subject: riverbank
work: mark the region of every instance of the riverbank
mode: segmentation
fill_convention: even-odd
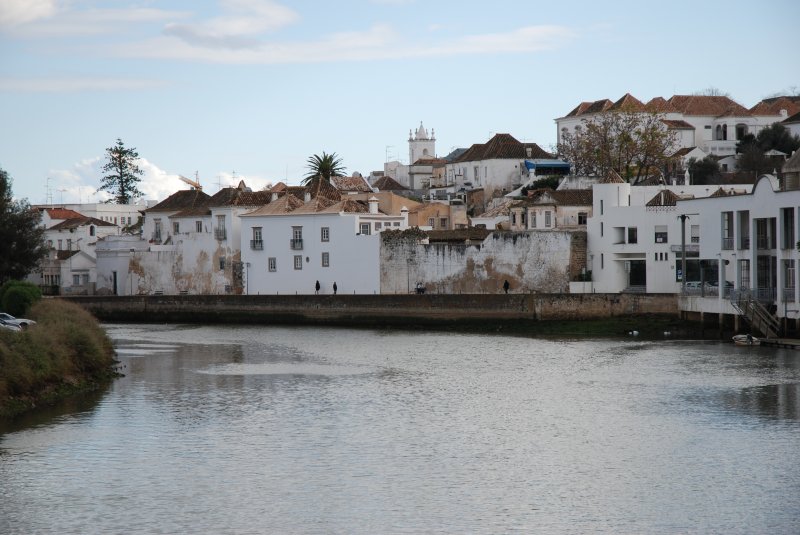
[[[667,336],[686,338],[703,338],[702,326],[696,323],[680,320],[675,295],[603,294],[444,294],[409,295],[190,295],[136,296],[85,296],[68,298],[105,322],[295,325],[444,330],[467,332],[497,332],[532,336],[619,337],[637,331],[641,337],[660,338]]]
[[[27,315],[38,323],[22,332],[0,330],[0,418],[6,418],[79,392],[94,390],[108,384],[116,375],[113,345],[93,316],[79,306],[60,299],[47,299],[35,304]]]

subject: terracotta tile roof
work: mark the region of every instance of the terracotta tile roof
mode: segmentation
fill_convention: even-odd
[[[171,218],[198,217],[205,217],[211,215],[211,209],[208,207],[195,207],[182,210],[168,217]]]
[[[304,205],[304,203],[294,195],[284,195],[278,199],[251,212],[241,215],[245,216],[280,215],[289,213]]]
[[[65,260],[77,254],[78,254],[78,250],[71,251],[73,250],[59,250],[57,251],[56,252],[56,259],[61,260]]]
[[[207,194],[201,191],[200,190],[181,190],[169,196],[163,201],[148,209],[143,212],[176,211],[195,207],[206,206],[211,197]]]
[[[622,179],[619,174],[612,170],[606,175],[607,176],[597,183],[603,184],[620,183],[625,183],[625,180]]]
[[[696,128],[689,123],[683,120],[672,120],[662,119],[662,123],[664,123],[668,128],[673,129],[686,129],[693,130]]]
[[[304,200],[306,188],[305,186],[286,186],[283,191],[288,195],[292,195],[302,201]]]
[[[207,205],[212,207],[231,206],[260,206],[270,202],[271,196],[271,191],[252,191],[246,187],[244,181],[241,181],[237,187],[227,187],[221,189],[209,199]]]
[[[697,116],[748,116],[752,115],[749,110],[740,105],[728,97],[724,96],[684,95],[675,95],[670,98],[668,102],[684,115]]]
[[[500,216],[507,215],[510,208],[524,204],[518,200],[509,200],[511,199],[490,209],[476,217],[481,218],[487,218],[496,217]]]
[[[750,109],[751,113],[755,115],[779,115],[782,109],[786,110],[789,116],[800,113],[800,96],[780,96],[762,100]]]
[[[76,217],[70,218],[60,222],[57,224],[52,226],[49,230],[64,230],[77,228],[86,225],[92,225],[100,227],[115,227],[118,225],[95,218],[79,215]]]
[[[666,100],[662,97],[655,97],[648,102],[645,106],[647,110],[658,113],[679,113],[679,111]]]
[[[302,214],[311,214],[321,212],[333,205],[337,203],[337,201],[321,196],[316,196],[301,206],[293,210],[293,213]]]
[[[391,177],[388,176],[384,176],[373,182],[373,187],[378,189],[380,191],[410,191],[406,187],[399,183]]]
[[[583,114],[597,113],[606,111],[614,105],[610,100],[606,99],[602,99],[592,103],[584,110]]]
[[[347,198],[344,199],[320,211],[320,213],[369,213],[369,206],[364,201],[360,201]]]
[[[305,193],[309,193],[312,199],[321,196],[336,201],[340,200],[342,197],[340,192],[335,185],[320,177],[314,177],[306,186],[303,193],[304,193],[303,198],[305,197]]]
[[[45,208],[44,210],[48,215],[52,219],[68,219],[80,217],[85,217],[81,214],[73,210],[64,208]]]
[[[627,93],[617,101],[610,107],[607,109],[615,111],[645,111],[645,105],[629,93]]]
[[[792,115],[790,116],[781,123],[783,124],[787,124],[800,123],[800,112],[799,112]]]
[[[365,179],[359,175],[360,176],[340,177],[331,177],[331,182],[338,190],[346,192],[372,192],[371,188]]]
[[[724,190],[721,186],[715,191],[708,196],[711,197],[715,197],[713,198],[721,197],[725,197],[733,195],[737,195],[736,194],[733,190],[729,191]]]
[[[414,165],[429,165],[435,167],[440,167],[446,165],[448,162],[448,160],[443,158],[420,158],[414,162]]]
[[[589,189],[577,189],[555,190],[546,188],[528,191],[528,197],[536,204],[552,204],[562,206],[591,206],[593,202],[593,190]]]
[[[521,143],[509,134],[496,134],[485,144],[474,144],[457,159],[456,162],[468,162],[495,159],[553,158],[554,156],[540,148],[536,143]],[[528,157],[526,149],[531,148],[531,153]]]
[[[658,192],[651,200],[646,203],[646,207],[655,207],[676,206],[680,197],[670,190],[665,189]]]
[[[592,105],[592,102],[582,102],[564,117],[571,117],[578,116],[584,114],[586,109]]]
[[[697,147],[685,147],[680,149],[679,149],[674,153],[670,156],[673,158],[682,157],[688,154],[696,148]]]
[[[271,187],[269,191],[272,192],[281,192],[286,190],[287,186],[286,184],[282,182],[278,182],[278,183]]]

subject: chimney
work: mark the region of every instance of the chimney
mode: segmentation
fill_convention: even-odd
[[[400,211],[401,215],[403,218],[403,228],[407,228],[408,226],[408,218],[409,210],[406,206],[402,206]]]
[[[531,158],[532,152],[532,148],[530,147],[526,147],[526,156],[527,158]]]
[[[278,199],[278,193],[276,192],[272,192],[271,195],[271,202],[277,201]]]
[[[305,202],[309,202],[311,199],[311,193],[309,192],[305,192],[304,196],[304,200]]]
[[[379,202],[377,198],[373,196],[368,199],[369,205],[369,213],[372,214],[377,214],[378,212],[378,206]]]

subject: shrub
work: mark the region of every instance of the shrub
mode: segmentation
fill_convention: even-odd
[[[14,316],[22,316],[26,315],[31,306],[36,302],[41,299],[41,291],[37,285],[24,281],[7,281],[0,289],[0,308]]]

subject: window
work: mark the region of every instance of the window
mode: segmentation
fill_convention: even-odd
[[[638,231],[637,227],[629,227],[628,230],[628,238],[627,243],[631,244],[635,244],[638,243]]]
[[[72,239],[67,239],[66,242],[67,246],[67,250],[71,251],[72,249]]]
[[[398,227],[400,226],[400,222],[394,222],[393,226]]]
[[[600,201],[600,215],[603,215],[604,213],[604,204],[602,198]]]
[[[225,225],[225,215],[217,215],[217,226],[215,230],[215,239],[219,241],[226,240],[227,236]]]
[[[795,225],[794,222],[795,219],[794,214],[794,208],[781,208],[782,216],[782,249],[795,249],[794,230]]]
[[[161,220],[159,219],[155,219],[154,222],[154,232],[151,238],[155,241],[161,241],[161,231],[162,233]]]
[[[47,244],[48,248],[53,248],[53,241],[51,240],[47,240]]]
[[[72,282],[74,286],[76,286],[80,285],[80,275],[76,274],[73,274],[73,280]]]
[[[269,258],[268,259],[268,268],[269,272],[276,272],[277,270],[276,263],[276,259],[275,257],[271,257]]]
[[[604,235],[604,226],[603,222],[600,222],[600,236],[603,237]]]
[[[382,223],[380,222],[375,222],[375,230],[377,231],[381,230],[382,226]]]
[[[226,262],[226,257],[222,256],[220,256],[219,259],[219,269],[224,271]]]
[[[440,228],[445,229],[448,227],[448,218],[440,218]]]
[[[545,211],[545,227],[547,228],[551,227],[551,222],[552,224],[551,217],[551,212],[549,211]]]
[[[429,219],[428,217],[428,226],[432,228],[434,227],[435,223],[435,219],[434,217],[430,217]]]
[[[173,234],[177,235],[180,231],[179,230],[179,222],[173,222]]]
[[[360,234],[365,235],[370,235],[371,233],[371,225],[368,223],[361,223],[360,226]]]
[[[744,259],[746,260],[739,260],[739,289],[748,289],[751,287],[750,282],[750,260]]]
[[[322,252],[322,256],[321,260],[322,264],[322,267],[329,267],[329,253],[327,252]]]
[[[290,241],[290,245],[291,249],[296,250],[303,250],[303,241],[302,226],[292,226],[292,237]]]
[[[203,225],[201,220],[197,220],[195,223],[196,231],[198,233],[202,233],[203,231]]]
[[[294,258],[294,269],[297,270],[301,270],[302,268],[302,256],[300,255],[295,255]]]
[[[89,274],[82,274],[81,277],[81,281],[82,285],[88,285],[89,283]]]
[[[58,239],[57,244],[58,242],[58,250],[62,250],[62,239]]]
[[[95,236],[95,228],[92,224],[89,228],[89,235],[91,236]]]
[[[531,212],[531,220],[530,218],[531,224],[531,228],[537,228],[537,213],[535,212]]]
[[[322,242],[326,242],[330,241],[330,231],[329,227],[322,227],[321,230],[321,240]]]
[[[587,212],[579,212],[578,215],[578,225],[586,225],[587,223],[587,219],[588,215]]]
[[[262,227],[252,227],[252,234],[251,249],[256,250],[263,250]]]
[[[601,269],[604,269],[604,255],[605,254],[601,253],[600,258],[600,265]]]
[[[700,243],[700,226],[698,225],[691,225],[690,230],[690,240],[692,244]]]
[[[729,250],[733,249],[733,212],[724,212],[721,214],[722,220],[721,222],[722,226],[722,240],[721,249],[725,250]]]
[[[668,231],[666,225],[655,225],[655,243],[668,243]]]

